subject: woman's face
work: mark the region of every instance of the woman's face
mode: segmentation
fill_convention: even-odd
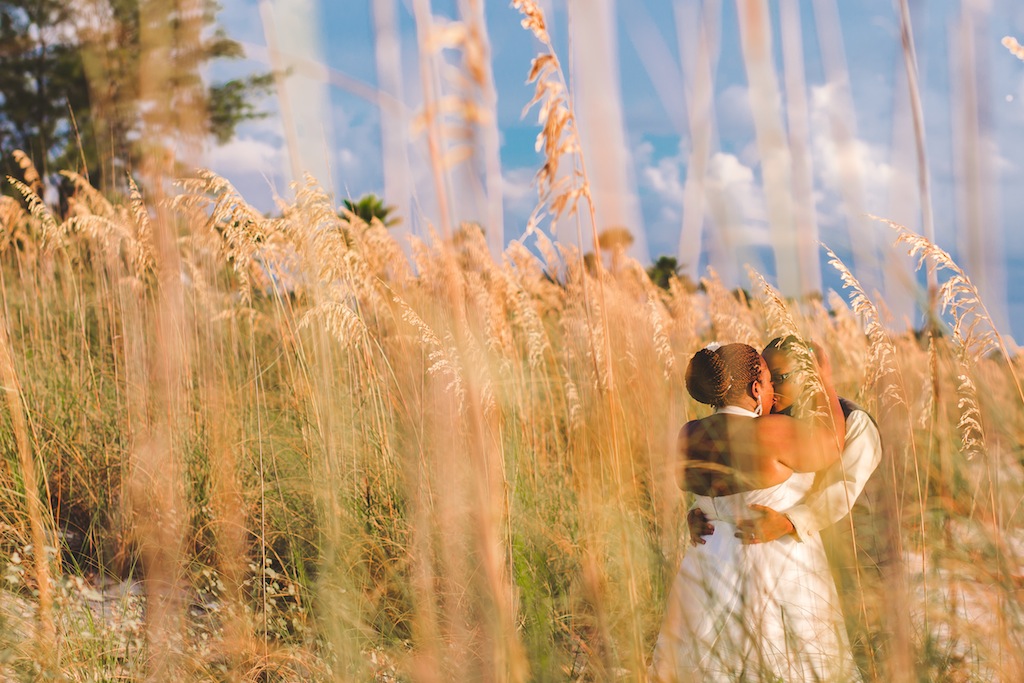
[[[763,357],[770,374],[770,380],[774,390],[775,401],[773,411],[778,412],[785,410],[792,406],[795,400],[801,393],[802,387],[798,380],[797,366],[794,360],[787,354],[781,350],[773,349],[764,353]]]
[[[756,383],[760,385],[760,394],[762,409],[765,415],[772,411],[776,396],[772,380],[772,374],[765,359],[761,357],[759,377]]]

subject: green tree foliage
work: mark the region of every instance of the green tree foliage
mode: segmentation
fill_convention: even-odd
[[[266,115],[257,109],[250,96],[255,92],[268,90],[273,84],[274,74],[266,73],[230,81],[209,87],[207,104],[210,131],[219,143],[224,144],[234,136],[236,126],[243,120],[261,118]]]
[[[385,205],[382,200],[375,195],[371,193],[363,196],[356,201],[348,199],[343,200],[343,209],[359,218],[367,224],[371,223],[373,219],[377,219],[386,227],[391,227],[400,223],[401,219],[393,214],[395,207],[391,205]]]
[[[667,290],[671,278],[678,276],[680,270],[677,257],[663,255],[658,258],[654,264],[646,270],[652,282],[659,287]]]
[[[61,0],[21,0],[0,3],[0,148],[7,159],[15,149],[23,149],[45,174],[50,162],[58,166],[73,165],[75,135],[69,112],[74,110],[80,126],[87,123],[89,92],[81,51],[60,29],[73,23],[75,16],[70,4]]]
[[[663,255],[658,258],[654,264],[647,268],[647,272],[652,282],[657,286],[664,289],[668,289],[672,279],[677,279],[685,290],[692,293],[698,289],[686,274],[682,273],[683,267],[674,256]]]
[[[191,127],[224,143],[232,137],[239,122],[260,117],[252,99],[271,85],[271,75],[260,75],[207,85],[201,72],[213,60],[242,58],[242,47],[216,27],[216,4],[211,0],[196,0],[190,5],[181,0],[0,0],[0,151],[9,167],[12,150],[23,148],[44,175],[67,167],[88,174],[93,184],[109,190],[123,183],[125,171],[134,171],[143,152],[140,139],[170,139],[183,115],[197,117],[201,124]],[[172,73],[167,86],[175,95],[161,94],[159,102],[145,100],[145,51],[162,50],[155,58]],[[167,45],[144,45],[144,36],[155,34],[154,27],[168,36]],[[162,131],[143,130],[145,125],[151,129],[154,110],[166,119]]]

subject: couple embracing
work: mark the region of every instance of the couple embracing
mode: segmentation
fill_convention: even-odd
[[[696,500],[688,518],[693,545],[684,557],[673,584],[650,670],[655,681],[852,681],[861,679],[851,653],[843,607],[852,612],[849,589],[841,602],[832,570],[843,580],[842,565],[851,563],[826,554],[821,532],[833,526],[853,526],[847,517],[881,458],[879,432],[868,414],[836,396],[828,360],[818,348],[789,337],[772,341],[761,355],[747,344],[712,345],[697,352],[687,368],[686,387],[695,400],[715,408],[711,416],[685,424],[678,437],[682,466],[678,472],[678,484]],[[800,417],[790,416],[794,402],[801,404]]]

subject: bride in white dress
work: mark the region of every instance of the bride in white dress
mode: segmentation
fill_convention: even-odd
[[[672,587],[651,669],[654,681],[848,681],[857,679],[834,583],[818,535],[798,539],[791,536],[769,543],[746,545],[736,535],[736,522],[754,515],[747,507],[756,504],[782,510],[800,501],[812,486],[815,472],[836,461],[843,447],[843,416],[825,363],[821,374],[826,390],[817,397],[820,417],[814,424],[781,415],[768,415],[774,397],[768,368],[756,350],[742,343],[700,350],[690,362],[685,382],[693,398],[716,408],[714,415],[687,423],[680,432],[680,449],[686,463],[679,476],[680,487],[695,494],[695,503],[714,524],[714,533],[703,543],[688,549]]]

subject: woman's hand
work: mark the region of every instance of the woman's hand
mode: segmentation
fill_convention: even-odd
[[[706,516],[700,508],[694,508],[687,514],[687,523],[689,530],[691,544],[695,546],[707,543],[703,536],[708,536],[714,534],[714,527],[708,520]]]

